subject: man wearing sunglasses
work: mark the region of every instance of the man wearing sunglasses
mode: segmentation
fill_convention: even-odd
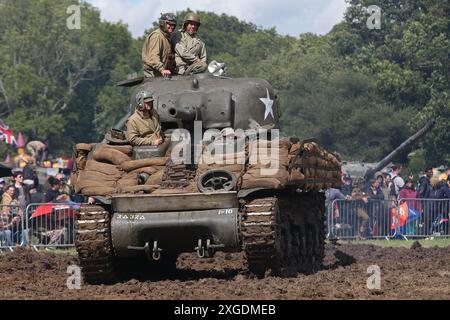
[[[171,77],[174,67],[174,54],[173,54],[170,42],[170,35],[175,29],[177,24],[176,17],[170,13],[161,14],[159,21],[159,28],[151,33],[145,40],[142,50],[142,59],[145,77]]]

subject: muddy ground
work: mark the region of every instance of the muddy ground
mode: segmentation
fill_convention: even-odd
[[[77,264],[77,256],[62,253],[37,252],[23,249],[16,249],[14,253],[8,253],[0,256],[0,299],[426,299],[450,299],[450,247],[442,248],[423,248],[419,245],[412,248],[385,248],[368,245],[354,245],[350,244],[338,245],[327,244],[323,269],[312,275],[299,275],[294,278],[268,277],[264,279],[257,279],[246,273],[241,254],[218,254],[212,259],[198,259],[194,254],[183,254],[177,260],[177,273],[161,278],[153,277],[142,280],[130,279],[114,285],[90,285],[82,284],[81,290],[69,290],[66,285],[68,265]],[[370,265],[379,265],[381,272],[381,289],[368,290],[366,281],[370,275],[366,271]]]

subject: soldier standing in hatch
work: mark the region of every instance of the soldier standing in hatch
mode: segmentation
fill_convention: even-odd
[[[169,12],[165,14],[161,14],[159,21],[159,28],[151,33],[145,40],[142,50],[142,59],[145,77],[157,77],[161,76],[169,78],[174,70],[174,56],[170,41],[170,35],[175,29],[177,22],[175,16]]]
[[[128,139],[133,146],[152,145],[160,145],[163,141],[161,134],[161,128],[158,116],[153,107],[154,98],[151,92],[147,91],[140,91],[136,96],[136,102],[137,104],[135,112],[130,116],[127,122],[127,133]]]
[[[199,16],[193,13],[188,13],[185,18],[182,29],[181,31],[176,33],[171,39],[175,49],[175,59],[178,75],[189,75],[193,73],[201,73],[206,71],[207,67],[207,61],[206,44],[196,35],[201,24]]]

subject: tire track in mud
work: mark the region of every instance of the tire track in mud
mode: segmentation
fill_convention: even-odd
[[[383,248],[370,245],[357,245],[347,244],[336,246],[328,243],[322,270],[309,276],[301,274],[293,278],[268,277],[263,279],[257,279],[246,272],[242,255],[218,253],[214,258],[200,259],[194,254],[183,254],[178,259],[176,273],[160,278],[156,275],[138,279],[129,279],[113,285],[90,285],[82,284],[81,290],[69,290],[66,285],[68,275],[66,272],[69,265],[78,264],[78,257],[62,253],[37,252],[20,248],[0,256],[0,276],[1,282],[0,299],[231,299],[418,299],[450,299],[450,247],[442,248],[423,248],[417,245],[414,249],[400,248]],[[381,290],[369,290],[366,285],[369,275],[366,269],[371,265],[379,265],[381,272]]]

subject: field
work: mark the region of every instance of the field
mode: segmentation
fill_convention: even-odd
[[[177,261],[177,272],[166,276],[150,275],[143,279],[128,279],[114,285],[93,285],[81,284],[80,290],[68,290],[67,285],[67,266],[77,264],[77,256],[73,250],[52,252],[17,249],[12,253],[3,253],[0,257],[0,276],[2,280],[0,299],[228,299],[232,300],[239,299],[450,299],[450,239],[433,239],[435,240],[407,241],[372,241],[352,243],[344,242],[326,245],[326,256],[321,270],[311,275],[299,275],[294,278],[267,277],[263,279],[257,279],[245,271],[242,254],[217,254],[214,258],[199,259],[193,254],[182,254]],[[369,289],[367,283],[374,265],[380,267],[380,288]]]

